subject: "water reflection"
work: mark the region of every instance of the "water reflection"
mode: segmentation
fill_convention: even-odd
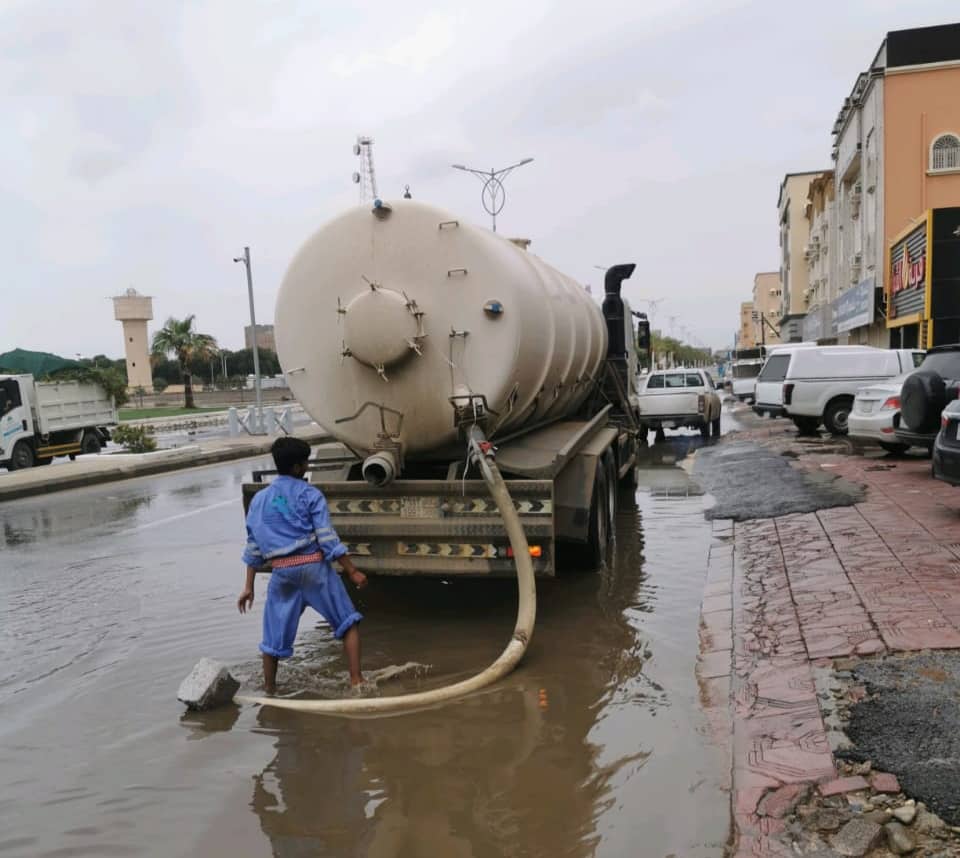
[[[154,494],[148,490],[132,494],[127,494],[122,497],[100,497],[94,502],[86,502],[81,499],[70,502],[54,495],[48,498],[26,500],[15,504],[3,504],[0,508],[0,525],[5,546],[10,547],[22,546],[71,536],[88,528],[101,526],[105,524],[121,524],[134,518],[141,509],[149,508],[154,499]]]
[[[412,856],[593,855],[601,838],[598,820],[614,803],[613,783],[626,771],[639,772],[651,751],[641,735],[620,736],[615,750],[592,735],[614,706],[667,706],[663,693],[642,676],[649,649],[630,619],[633,609],[649,609],[642,591],[642,541],[638,511],[632,503],[619,517],[620,539],[614,565],[600,574],[579,574],[541,585],[538,625],[529,656],[516,675],[492,691],[440,709],[390,719],[352,720],[313,717],[266,708],[257,713],[259,727],[275,736],[275,757],[255,779],[251,805],[278,858],[307,855]],[[446,635],[437,643],[451,652],[451,670],[458,651],[472,654],[491,628],[484,611],[459,603],[458,636]],[[451,609],[446,588],[435,586],[432,595],[402,609],[420,612],[413,617],[374,616],[369,622],[421,628],[421,640],[432,638],[436,614]],[[402,657],[437,663],[439,654],[421,649],[407,647]],[[498,646],[505,640],[502,621],[498,623]]]

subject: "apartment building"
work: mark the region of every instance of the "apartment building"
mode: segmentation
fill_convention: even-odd
[[[778,199],[778,207],[780,242],[780,260],[779,283],[781,303],[779,324],[781,341],[786,342],[796,342],[803,340],[803,320],[807,314],[808,302],[809,274],[806,253],[809,235],[809,223],[806,216],[808,195],[811,181],[824,175],[830,171],[818,170],[786,174],[781,183]]]
[[[921,258],[925,262],[934,212],[960,205],[960,44],[960,23],[889,32],[867,70],[859,75],[833,126],[835,221],[830,248],[835,250],[831,305],[832,322],[840,342],[881,346],[927,347],[935,342],[930,306],[921,293],[930,285],[916,276]],[[900,267],[908,268],[906,278],[897,278],[895,294],[890,288]]]
[[[779,321],[781,316],[781,308],[782,296],[779,271],[757,273],[754,278],[752,303],[753,307],[754,337],[756,343],[773,344],[781,342]]]
[[[835,340],[837,332],[833,316],[833,302],[836,296],[836,247],[832,247],[836,228],[836,206],[834,172],[828,170],[810,180],[805,212],[808,234],[807,243],[804,249],[804,257],[807,267],[807,287],[804,294],[807,313],[803,321],[802,329],[804,341],[830,342]]]
[[[747,349],[756,347],[757,340],[755,336],[754,305],[752,301],[740,303],[740,323],[736,346],[739,349]]]

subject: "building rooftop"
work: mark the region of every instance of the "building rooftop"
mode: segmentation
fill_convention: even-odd
[[[955,61],[960,60],[960,23],[947,24],[888,32],[886,39],[886,68],[892,68]]]

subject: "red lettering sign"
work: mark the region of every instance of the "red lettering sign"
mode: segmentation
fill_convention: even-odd
[[[892,296],[906,289],[918,288],[925,285],[926,252],[925,247],[917,259],[910,259],[909,250],[905,244],[901,259],[892,263],[890,287]]]

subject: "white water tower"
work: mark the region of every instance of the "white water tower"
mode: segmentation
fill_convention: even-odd
[[[152,297],[140,295],[135,289],[130,288],[122,295],[113,298],[115,318],[122,323],[123,329],[128,385],[131,389],[142,387],[149,392],[153,390],[152,370],[150,359],[147,323],[153,318],[152,305]]]

